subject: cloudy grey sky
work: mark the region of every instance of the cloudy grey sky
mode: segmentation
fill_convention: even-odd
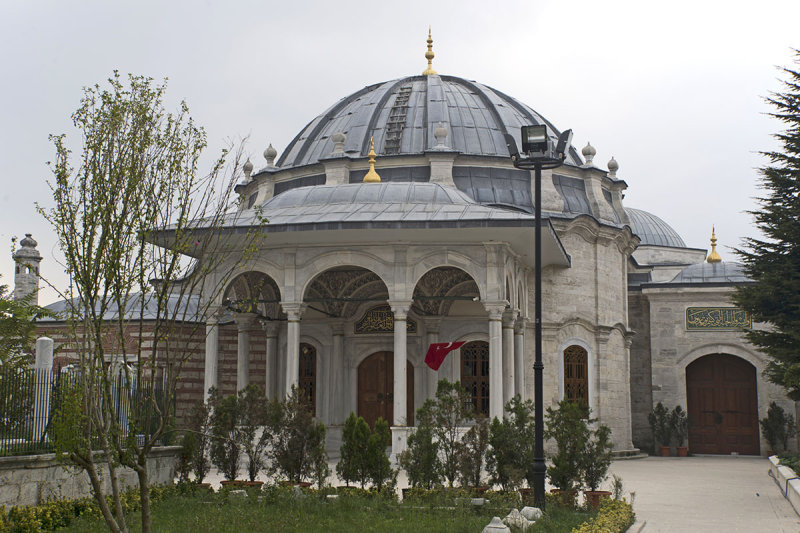
[[[49,133],[74,134],[69,117],[79,104],[82,86],[104,81],[115,70],[169,79],[169,108],[185,98],[196,120],[207,128],[211,150],[217,150],[230,141],[249,136],[248,150],[258,168],[264,161],[260,155],[270,141],[280,152],[306,123],[337,100],[367,85],[422,72],[428,24],[433,28],[436,70],[490,85],[525,102],[562,129],[573,128],[578,149],[589,141],[597,148],[596,165],[603,167],[613,154],[621,166],[618,175],[629,184],[624,204],[654,212],[674,227],[691,247],[707,248],[712,223],[716,225],[723,259],[733,259],[728,247],[756,234],[746,210],[755,208],[754,198],[758,193],[756,168],[765,163],[757,152],[777,147],[771,137],[780,127],[761,98],[780,88],[778,66],[792,65],[792,47],[800,47],[800,4],[797,0],[648,2],[543,0],[514,2],[460,1],[351,2],[191,1],[0,1],[0,244],[0,271],[3,283],[13,283],[10,238],[32,232],[44,257],[41,271],[61,286],[65,283],[54,237],[34,208],[34,201],[50,207],[48,160],[54,156]],[[44,290],[40,301],[51,302],[56,295]]]

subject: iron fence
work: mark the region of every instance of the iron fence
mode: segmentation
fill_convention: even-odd
[[[45,453],[54,451],[54,419],[68,409],[68,399],[72,391],[83,391],[81,371],[69,367],[52,369],[17,369],[0,367],[0,456]],[[106,421],[114,427],[113,436],[123,444],[137,438],[140,445],[148,435],[155,435],[164,413],[170,421],[174,418],[175,404],[167,402],[168,372],[160,372],[142,379],[126,379],[125,373],[121,370],[114,375],[110,384],[110,406],[99,403],[97,411],[114,419]],[[94,435],[83,435],[97,450],[98,434],[96,430]],[[172,437],[170,431],[165,431],[157,444],[168,444]],[[78,402],[78,408],[82,410],[83,402]]]

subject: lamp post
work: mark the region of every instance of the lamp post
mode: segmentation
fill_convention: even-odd
[[[522,126],[521,133],[523,153],[518,151],[514,138],[509,134],[504,135],[514,166],[519,169],[534,170],[535,247],[534,248],[535,296],[534,314],[535,332],[534,391],[535,423],[534,475],[534,505],[542,509],[545,507],[545,476],[546,470],[543,447],[543,390],[542,334],[541,259],[541,170],[556,168],[563,164],[572,141],[572,130],[567,130],[560,134],[555,147],[552,139],[548,137],[546,125]]]

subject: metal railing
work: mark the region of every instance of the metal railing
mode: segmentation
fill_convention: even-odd
[[[80,391],[82,382],[80,371],[69,367],[52,369],[25,369],[0,367],[0,456],[45,453],[54,452],[54,421],[64,409],[68,409],[68,395],[73,391]],[[110,405],[102,411],[113,417],[117,437],[123,445],[130,438],[137,438],[140,444],[147,435],[153,435],[162,419],[158,411],[174,417],[174,401],[167,405],[168,376],[166,372],[159,372],[153,377],[127,379],[121,369],[114,376],[110,385],[111,390]],[[167,444],[172,435],[167,430],[159,440],[159,444]],[[95,448],[98,435],[88,435]]]

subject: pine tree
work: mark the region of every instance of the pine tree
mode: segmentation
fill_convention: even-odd
[[[769,329],[751,329],[746,332],[747,339],[770,357],[765,373],[769,380],[784,387],[792,399],[800,400],[800,71],[784,67],[783,72],[787,77],[783,84],[784,92],[775,93],[765,99],[775,109],[770,115],[785,124],[785,131],[774,135],[782,144],[782,151],[764,152],[770,163],[760,170],[763,196],[759,198],[760,210],[750,211],[764,236],[764,240],[752,238],[746,239],[744,248],[736,251],[744,265],[745,273],[756,282],[739,287],[734,297],[736,304],[750,312],[754,321],[770,323]],[[800,50],[795,50],[795,63],[800,65]]]

